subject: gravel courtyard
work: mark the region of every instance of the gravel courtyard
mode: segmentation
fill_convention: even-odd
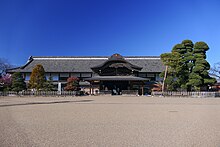
[[[44,146],[61,147],[73,146],[86,147],[125,147],[129,146],[170,147],[220,147],[220,99],[208,98],[170,98],[150,97],[102,96],[88,96],[84,97],[20,97],[0,97],[0,147],[28,147],[35,146],[40,147]]]

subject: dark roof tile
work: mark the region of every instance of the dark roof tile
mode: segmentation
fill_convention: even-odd
[[[52,56],[54,57],[32,57],[32,59],[23,66],[19,68],[11,69],[6,70],[10,73],[11,72],[32,72],[32,69],[38,64],[42,64],[46,72],[92,72],[91,67],[93,67],[100,64],[105,62],[109,58],[106,56],[97,56],[69,57],[56,57]],[[143,67],[141,71],[142,72],[161,72],[164,70],[164,66],[161,61],[159,57],[155,56],[125,56],[124,58],[132,64],[136,65],[140,67]]]

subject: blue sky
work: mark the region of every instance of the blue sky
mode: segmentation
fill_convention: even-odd
[[[159,56],[161,53],[170,52],[173,46],[185,39],[190,39],[194,42],[200,41],[204,41],[209,45],[210,49],[207,54],[208,60],[211,65],[220,61],[219,55],[220,41],[219,42],[220,34],[220,21],[219,17],[220,13],[220,0],[125,0],[0,0],[0,58],[6,58],[11,63],[17,65],[23,65],[27,60],[29,56],[75,56],[98,55],[105,55],[109,56],[114,53],[118,53],[125,55]]]

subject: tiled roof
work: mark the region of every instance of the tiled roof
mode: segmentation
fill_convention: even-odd
[[[84,79],[87,80],[92,81],[96,80],[105,81],[129,81],[127,80],[132,81],[149,81],[149,79],[140,77],[132,76],[95,76],[93,77]]]
[[[39,57],[35,56],[37,57],[31,57],[27,63],[19,68],[16,68],[7,70],[7,72],[32,72],[32,69],[38,64],[42,64],[46,72],[92,72],[91,67],[93,67],[101,64],[105,62],[110,57],[106,56],[56,56],[51,56]],[[132,64],[139,66],[139,67],[143,67],[141,71],[142,72],[161,72],[165,69],[160,59],[160,57],[156,56],[124,56],[125,60],[126,60]]]

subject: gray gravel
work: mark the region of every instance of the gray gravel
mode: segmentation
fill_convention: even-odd
[[[117,147],[129,146],[172,147],[220,147],[220,99],[208,98],[169,98],[147,97],[103,96],[87,96],[85,97],[41,97],[37,98],[33,97],[0,97],[0,147],[10,147],[51,146],[56,147],[61,146],[65,147],[69,146],[90,147],[101,146]]]

